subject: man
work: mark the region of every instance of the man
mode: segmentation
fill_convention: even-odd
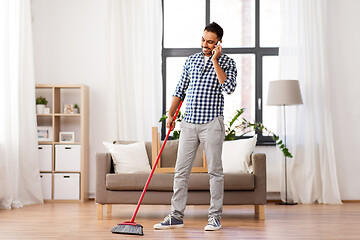
[[[208,223],[205,227],[205,231],[219,230],[221,227],[220,221],[223,203],[224,183],[221,155],[222,155],[222,147],[225,135],[225,131],[223,119],[224,98],[222,92],[229,94],[235,91],[237,71],[235,62],[230,58],[222,53],[222,48],[220,43],[222,42],[223,30],[219,25],[213,22],[205,27],[202,38],[202,52],[188,57],[183,68],[182,76],[177,86],[173,96],[166,124],[167,128],[171,128],[175,127],[174,117],[177,108],[181,100],[185,99],[185,93],[187,90],[186,114],[180,126],[181,130],[178,152],[178,156],[175,168],[173,194],[171,202],[171,213],[164,220],[164,221],[154,225],[154,229],[165,229],[183,227],[183,218],[187,200],[188,180],[197,149],[200,143],[203,144],[208,166],[208,172],[210,176],[210,192],[211,198],[209,212],[209,219]]]

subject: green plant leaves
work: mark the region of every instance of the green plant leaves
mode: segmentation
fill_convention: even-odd
[[[241,115],[245,111],[245,107],[241,109],[236,111],[235,115],[234,116],[231,120],[228,125],[228,127],[225,132],[225,139],[226,141],[235,139],[236,132],[235,129],[239,129],[243,131],[244,132],[240,135],[243,136],[250,132],[254,132],[258,131],[265,132],[273,138],[276,144],[281,150],[285,156],[290,158],[294,157],[292,155],[286,147],[282,140],[280,140],[279,136],[276,135],[267,128],[260,122],[251,123],[244,118],[242,118],[242,122],[237,125],[235,123]]]
[[[172,139],[179,139],[180,137],[180,130],[176,130],[172,132],[174,133],[173,134]]]
[[[40,104],[47,105],[48,102],[46,98],[41,96],[37,98],[36,99],[36,104]]]
[[[159,122],[165,121],[167,119],[167,115],[165,114],[160,118]]]

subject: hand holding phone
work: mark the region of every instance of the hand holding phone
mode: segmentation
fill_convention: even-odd
[[[218,58],[221,54],[222,48],[221,43],[219,40],[215,46],[216,47],[212,50],[212,54],[215,55],[219,55],[217,56]]]

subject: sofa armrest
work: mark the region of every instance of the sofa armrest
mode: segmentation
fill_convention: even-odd
[[[266,155],[262,153],[255,153],[251,155],[251,158],[253,166],[253,173],[255,177],[255,184],[256,200],[256,204],[266,204]]]
[[[110,153],[96,153],[96,185],[95,202],[104,204],[106,200],[106,174],[110,173],[111,169],[111,166],[112,162]]]

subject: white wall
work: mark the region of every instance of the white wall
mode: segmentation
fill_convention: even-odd
[[[341,198],[344,200],[360,200],[360,156],[357,150],[359,146],[360,126],[360,87],[359,67],[360,49],[360,29],[358,26],[360,19],[359,11],[360,7],[360,1],[356,0],[328,0],[328,13],[327,46],[329,69],[331,104],[333,108],[332,114],[333,118],[333,127],[335,142],[335,149]]]
[[[95,189],[95,153],[105,151],[101,141],[115,139],[109,117],[112,111],[107,107],[109,103],[106,64],[106,42],[105,38],[106,12],[106,1],[102,0],[32,0],[33,30],[35,65],[37,83],[64,83],[74,84],[79,83],[88,85],[90,89],[90,193],[94,193]],[[360,187],[355,187],[360,181],[360,158],[356,151],[358,144],[357,140],[360,135],[360,128],[356,126],[360,121],[360,82],[358,75],[358,65],[360,53],[360,31],[356,24],[360,21],[358,11],[360,7],[360,0],[328,0],[328,43],[329,75],[331,83],[331,103],[333,107],[333,124],[335,140],[335,147],[341,196],[342,199],[360,199]],[[263,152],[267,153],[268,183],[268,191],[279,191],[280,180],[278,178],[281,174],[278,169],[281,162],[276,160],[275,147],[257,147],[255,152]]]
[[[90,97],[90,193],[95,193],[95,152],[105,152],[105,148],[102,145],[102,141],[115,139],[108,116],[112,114],[107,106],[109,105],[106,67],[105,21],[106,1],[100,0],[32,0],[33,32],[36,83],[65,84],[84,84],[89,87]]]

